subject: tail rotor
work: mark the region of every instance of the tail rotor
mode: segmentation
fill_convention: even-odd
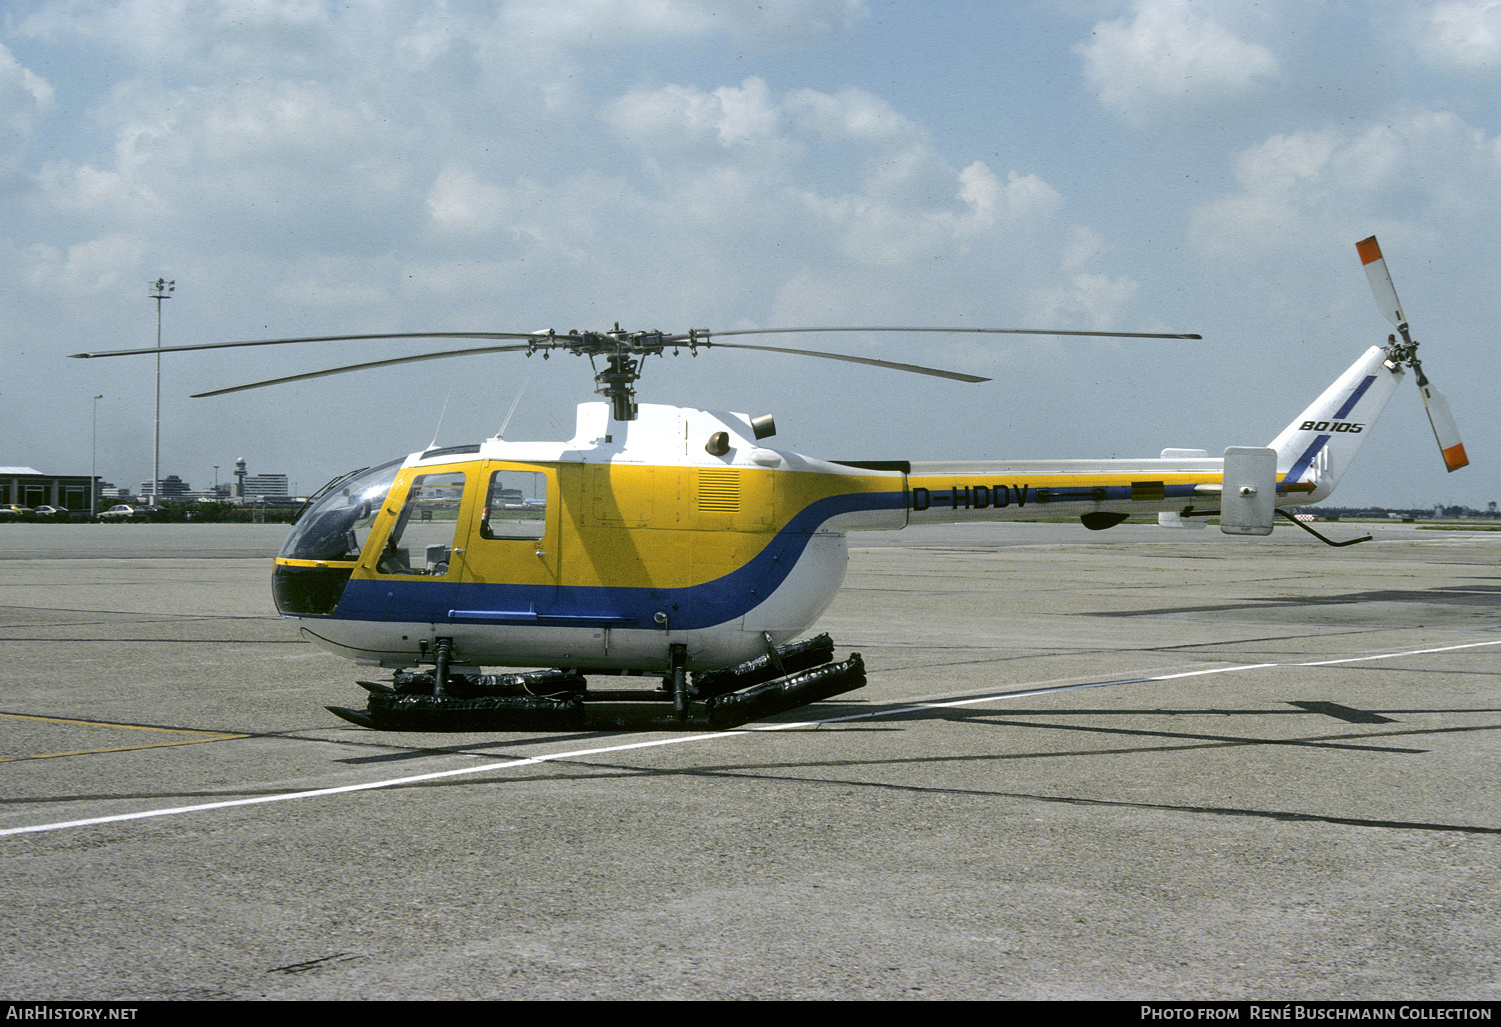
[[[1404,363],[1412,369],[1447,470],[1451,473],[1469,464],[1448,400],[1431,384],[1417,357],[1418,343],[1412,339],[1407,321],[1376,238],[1372,236],[1356,244],[1377,304],[1383,314],[1397,329],[1402,341],[1398,342],[1395,335],[1389,337],[1386,349],[1388,365],[1394,369]]]

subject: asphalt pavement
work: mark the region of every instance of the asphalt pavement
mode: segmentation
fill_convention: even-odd
[[[731,732],[379,734],[334,719],[324,705],[362,705],[355,666],[303,643],[271,606],[269,562],[286,529],[278,526],[0,525],[0,938],[0,996],[19,1000],[557,998],[1426,999],[1496,1001],[1501,988],[1501,534],[1377,526],[1374,541],[1336,551],[1288,527],[1263,540],[1128,525],[1097,534],[1074,526],[1021,524],[856,536],[846,588],[817,628],[866,658],[865,689]]]

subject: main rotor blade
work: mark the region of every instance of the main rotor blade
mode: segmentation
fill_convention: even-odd
[[[1372,236],[1357,243],[1357,249],[1365,269],[1375,300],[1383,315],[1402,333],[1405,342],[1412,343],[1408,331],[1408,323],[1395,290],[1394,285],[1375,236]]]
[[[189,398],[209,398],[244,391],[347,373],[362,370],[454,357],[504,352],[525,351],[533,347],[529,344],[474,348],[395,358],[348,365],[269,380],[194,394]]]
[[[993,379],[916,365],[870,358],[816,351],[779,347],[709,342],[707,347],[783,353],[849,362],[932,376],[970,383],[980,383]],[[732,332],[720,334],[742,334]]]
[[[288,338],[191,345],[156,348],[143,348],[70,354],[70,357],[84,359],[133,355],[140,355],[314,342],[404,339],[438,338],[511,339],[545,338],[547,333],[469,332],[413,332]]]
[[[462,356],[541,349],[577,349],[581,339],[577,335],[561,336],[548,332],[513,333],[501,332],[431,332],[423,333],[391,333],[302,337],[157,348],[146,348],[73,354],[77,359],[316,342],[435,338],[530,339],[527,345],[498,346],[446,351],[351,364],[195,394],[193,398],[205,398],[357,371]],[[989,378],[906,363],[820,351],[714,342],[715,337],[772,334],[851,332],[869,332],[1019,334],[1162,339],[1202,339],[1198,334],[1141,333],[1050,329],[998,329],[955,327],[869,327],[806,327],[695,332],[681,335],[653,335],[648,338],[657,352],[662,345],[699,342],[706,346],[793,354],[867,365],[973,383],[986,382]]]
[[[719,331],[704,330],[709,337],[767,334],[851,332],[955,333],[1051,335],[1061,336],[1201,340],[1200,334],[1183,334],[1041,329],[1004,329],[961,327],[871,327],[805,327]],[[671,337],[670,341],[688,341],[688,335]]]
[[[411,332],[407,333],[378,333],[285,338],[161,347],[149,347],[70,354],[71,358],[84,359],[197,351],[317,342],[439,338],[472,339],[541,339],[550,337],[547,332]],[[996,329],[953,327],[878,327],[810,327],[734,330],[719,332],[703,331],[706,337],[763,334],[862,332],[1021,334],[1200,340],[1202,336],[1194,334],[1135,333],[1041,329]],[[665,342],[688,342],[690,334],[663,336]]]
[[[1450,407],[1447,400],[1420,371],[1418,377],[1418,384],[1428,416],[1448,472],[1452,472],[1466,466],[1469,462]]]

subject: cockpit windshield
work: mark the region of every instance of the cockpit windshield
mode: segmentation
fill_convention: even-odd
[[[305,560],[354,561],[359,558],[371,526],[378,515],[404,461],[402,458],[359,472],[315,500],[299,521],[279,553],[282,558]]]

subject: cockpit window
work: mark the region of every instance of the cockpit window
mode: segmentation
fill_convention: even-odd
[[[493,473],[489,482],[486,503],[481,522],[481,536],[486,539],[542,539],[545,534],[547,495],[547,476],[539,472],[515,470],[501,470]]]
[[[302,516],[280,552],[282,558],[309,560],[354,561],[358,559],[371,527],[379,513],[404,460],[398,459],[359,473],[318,498]]]
[[[413,481],[396,523],[382,549],[376,568],[384,574],[444,576],[448,574],[453,544],[456,537],[465,480],[463,472],[442,472],[417,476]]]

